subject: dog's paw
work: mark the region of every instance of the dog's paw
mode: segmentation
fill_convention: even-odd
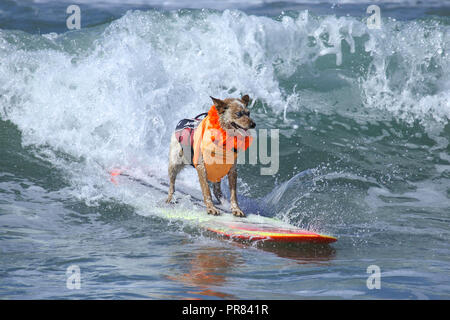
[[[216,208],[214,206],[210,206],[208,207],[207,208],[207,213],[209,214],[216,215],[220,215],[220,211]]]
[[[178,202],[172,197],[168,197],[165,201],[166,204],[175,204]]]
[[[245,215],[241,209],[237,208],[233,208],[232,210],[232,214],[235,216],[240,217],[245,217]]]

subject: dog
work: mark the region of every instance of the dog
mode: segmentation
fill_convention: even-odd
[[[197,172],[206,209],[208,214],[219,215],[220,211],[214,206],[208,181],[212,183],[213,192],[218,201],[222,203],[223,196],[220,185],[221,179],[227,174],[230,191],[230,200],[232,215],[245,218],[244,212],[240,209],[237,199],[237,171],[236,166],[237,152],[248,148],[253,140],[247,131],[256,127],[255,123],[250,117],[250,112],[248,108],[249,96],[245,95],[240,98],[229,98],[222,100],[212,97],[213,105],[207,114],[199,115],[205,116],[203,120],[195,119],[185,119],[179,122],[175,131],[172,135],[170,144],[168,173],[169,177],[169,189],[166,203],[172,203],[175,187],[176,175],[186,166],[190,164],[195,168]]]

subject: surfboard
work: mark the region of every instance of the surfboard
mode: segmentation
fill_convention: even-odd
[[[219,204],[215,204],[223,213],[218,216],[208,215],[204,210],[199,210],[204,207],[203,201],[195,195],[182,191],[180,191],[178,187],[177,191],[189,196],[191,201],[200,209],[180,207],[176,204],[164,205],[153,208],[151,212],[164,219],[186,222],[202,229],[214,235],[234,240],[253,242],[257,241],[285,243],[299,243],[328,244],[337,241],[335,237],[301,229],[297,227],[278,219],[270,217],[266,217],[258,214],[246,212],[246,217],[236,217],[226,208]],[[142,178],[134,176],[128,172],[116,169],[110,172],[112,182],[119,185],[118,180],[119,177],[125,178],[146,187],[156,189],[167,195],[167,183],[155,177],[150,182],[146,181]]]

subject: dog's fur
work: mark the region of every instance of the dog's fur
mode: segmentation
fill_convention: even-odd
[[[229,98],[222,100],[211,97],[219,115],[219,123],[223,130],[228,130],[236,129],[245,131],[256,126],[255,122],[250,117],[250,113],[247,108],[249,101],[249,95],[244,95],[239,99],[233,98]],[[175,182],[177,174],[187,165],[190,163],[190,159],[185,159],[181,145],[173,134],[171,138],[169,156],[169,165],[168,170],[170,183],[168,195],[166,202],[171,204],[175,188]],[[208,183],[206,171],[201,151],[198,158],[198,164],[196,167],[204,200],[208,214],[219,215],[220,211],[214,205],[212,201],[210,189]],[[236,192],[237,182],[236,160],[228,173],[228,179],[230,190],[230,196],[231,210],[234,216],[244,217],[245,215],[238,205]],[[218,201],[222,203],[223,195],[220,186],[220,181],[213,183],[213,192]]]

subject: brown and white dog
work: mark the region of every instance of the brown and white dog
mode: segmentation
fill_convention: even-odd
[[[236,147],[236,140],[234,140],[234,147],[231,151],[226,149],[225,144],[218,144],[218,141],[225,141],[215,138],[215,134],[207,132],[208,128],[212,128],[215,120],[216,125],[221,132],[225,132],[225,140],[227,135],[233,139],[234,136],[247,137],[243,139],[250,139],[247,133],[248,129],[255,128],[256,124],[250,117],[250,112],[247,107],[249,102],[249,95],[244,95],[240,99],[234,98],[229,98],[222,100],[211,97],[214,104],[208,113],[208,116],[193,130],[192,137],[188,138],[192,143],[192,148],[187,149],[182,147],[182,139],[174,133],[171,138],[168,171],[170,183],[166,202],[171,204],[175,188],[175,182],[177,174],[187,165],[192,164],[197,171],[206,209],[208,214],[219,215],[220,211],[213,205],[208,181],[212,182],[213,190],[215,196],[220,203],[223,196],[220,186],[220,181],[223,176],[227,174],[230,190],[230,198],[231,210],[234,216],[244,217],[245,215],[239,207],[236,192],[237,185],[236,154],[240,147]],[[218,164],[214,163],[214,168],[209,162],[216,154],[218,149],[217,145],[221,146],[219,150],[223,159],[228,158],[230,160],[223,164]],[[251,140],[246,140],[241,150],[245,150],[251,142]],[[208,153],[208,143],[216,149]],[[218,168],[221,174],[217,175],[213,170]],[[234,135],[230,135],[229,132],[234,132]],[[192,150],[193,154],[189,155],[188,154]],[[187,141],[186,136],[183,141]],[[227,153],[226,155],[221,152]]]

